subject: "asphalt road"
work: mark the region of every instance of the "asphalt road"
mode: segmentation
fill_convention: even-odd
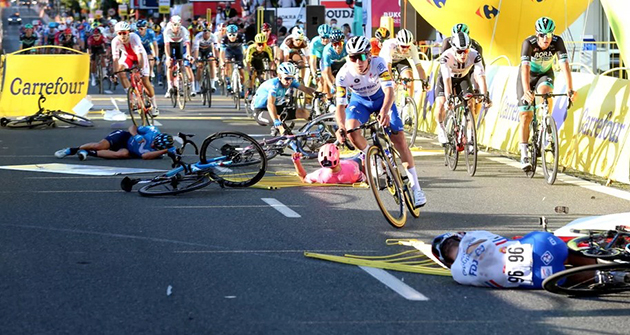
[[[555,334],[593,332],[603,334],[626,334],[630,326],[630,294],[590,299],[569,299],[542,291],[498,290],[459,286],[451,278],[392,271],[387,272],[429,300],[409,300],[358,267],[305,258],[304,250],[332,254],[387,255],[408,249],[384,244],[386,238],[417,238],[427,241],[443,231],[489,230],[510,237],[539,229],[538,217],[547,216],[553,229],[579,217],[628,211],[627,192],[616,196],[573,183],[571,177],[561,176],[554,186],[547,186],[540,175],[529,180],[509,158],[486,154],[481,157],[477,175],[471,179],[461,167],[454,172],[445,167],[434,138],[420,138],[416,144],[424,155],[416,157],[420,182],[429,200],[418,219],[410,219],[404,229],[394,229],[385,222],[368,189],[339,187],[330,188],[298,187],[276,189],[222,189],[214,184],[202,190],[174,197],[146,198],[119,190],[120,176],[89,176],[0,169],[0,200],[0,334],[315,334],[500,333]],[[117,167],[169,169],[168,159],[110,161],[93,158],[81,163],[75,156],[57,160],[52,153],[61,148],[99,140],[118,125],[103,120],[98,110],[111,108],[110,96],[93,95],[95,128],[61,128],[42,130],[0,130],[0,166],[54,163]],[[234,110],[226,98],[218,98],[213,109],[201,107],[198,99],[184,111],[169,109],[166,100],[160,97],[162,132],[195,132],[198,144],[207,135],[220,130],[236,130],[259,135],[268,131]],[[281,157],[271,160],[268,175],[293,171],[289,158]],[[290,219],[261,199],[272,197],[300,215]],[[556,214],[554,206],[569,206],[569,214]],[[317,162],[306,162],[307,170],[315,169]]]

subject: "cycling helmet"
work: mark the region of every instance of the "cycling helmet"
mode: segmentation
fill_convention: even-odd
[[[331,34],[332,30],[330,26],[326,24],[323,24],[319,26],[317,30],[318,31],[318,35],[322,38],[329,38],[330,34]]]
[[[123,21],[116,23],[115,28],[115,32],[117,33],[121,31],[128,31],[131,29],[129,24],[127,22]]]
[[[375,33],[375,37],[381,42],[389,38],[390,37],[390,33],[388,29],[384,27],[381,27],[377,29]]]
[[[98,35],[102,34],[102,31],[100,27],[97,27],[93,29],[92,34],[100,34]]]
[[[113,25],[115,26],[118,22],[116,19],[112,19],[110,20],[109,21],[109,25]]]
[[[137,31],[137,26],[135,22],[133,23],[131,23],[130,26],[130,30],[134,32]]]
[[[58,25],[54,22],[49,22],[48,27],[50,28],[54,28]]]
[[[320,148],[318,156],[318,160],[321,166],[329,168],[334,168],[338,166],[340,162],[340,154],[338,148],[332,143],[328,143]]]
[[[181,17],[179,15],[175,15],[170,18],[170,23],[180,25],[181,23]]]
[[[445,242],[450,239],[453,238],[457,239],[461,241],[462,236],[463,238],[463,233],[448,232],[440,235],[434,238],[432,242],[432,246],[431,250],[433,255],[442,262],[445,262],[444,256],[442,248],[443,248]]]
[[[236,34],[238,31],[238,27],[236,25],[232,24],[228,26],[227,27],[227,33],[230,34]]]
[[[339,42],[344,40],[345,36],[340,30],[337,29],[333,31],[330,38],[333,43]]]
[[[153,27],[153,29],[157,35],[158,34],[161,32],[162,28],[159,24],[155,24]]]
[[[457,23],[459,24],[454,25],[452,29],[452,35],[454,35],[458,33],[458,32],[462,32],[466,34],[469,34],[469,28],[466,24],[462,23]]]
[[[266,43],[267,41],[267,36],[263,33],[259,33],[255,35],[255,39],[254,39],[256,43]]]
[[[174,143],[173,137],[168,134],[163,133],[156,135],[156,136],[153,141],[153,146],[157,149],[159,150],[166,149],[173,147]]]
[[[72,29],[70,28],[66,28],[64,31],[65,34],[67,35],[71,35],[72,33]]]
[[[453,47],[457,50],[465,50],[469,48],[471,43],[470,39],[468,35],[462,32],[453,35],[450,42],[452,46]]]
[[[293,63],[289,62],[284,62],[279,65],[277,72],[279,73],[294,77],[297,73],[297,68]]]
[[[139,28],[147,27],[147,21],[145,20],[140,20],[136,23],[136,27]]]
[[[212,24],[209,22],[202,22],[197,26],[197,30],[202,31],[211,31],[212,29]]]
[[[295,27],[292,32],[291,35],[291,37],[295,40],[304,40],[305,38],[304,32],[302,28],[298,27]]]
[[[262,27],[261,29],[264,31],[265,30],[271,30],[271,25],[268,23],[264,23],[263,22]]]
[[[101,26],[100,22],[96,21],[94,21],[91,26],[93,27],[91,28],[96,28]]]
[[[347,55],[365,54],[370,52],[371,45],[369,41],[366,37],[362,36],[353,36],[347,41],[346,46]]]
[[[28,23],[24,25],[24,29],[33,29],[33,25],[29,23]]]
[[[414,39],[412,32],[406,29],[402,29],[397,33],[396,38],[397,40],[399,45],[404,46],[409,46],[413,43]]]
[[[555,24],[553,20],[551,18],[547,17],[540,17],[536,22],[535,26],[538,33],[553,33],[555,29]]]
[[[62,24],[58,24],[60,25],[57,25],[57,29],[60,31],[64,31],[66,29],[66,25]]]

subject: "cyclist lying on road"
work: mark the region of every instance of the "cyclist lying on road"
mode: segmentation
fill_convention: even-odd
[[[297,173],[303,183],[310,183],[335,184],[333,183],[350,184],[360,182],[365,180],[365,176],[362,171],[362,163],[360,158],[353,159],[341,160],[338,148],[333,143],[327,143],[319,149],[318,160],[322,168],[307,174],[300,161],[302,154],[298,152],[292,154],[292,159]]]
[[[170,150],[174,150],[174,141],[172,136],[165,133],[161,133],[155,126],[142,126],[137,128],[133,125],[128,128],[128,131],[118,130],[114,131],[98,142],[94,143],[87,143],[75,148],[67,148],[59,150],[54,154],[58,158],[62,158],[69,155],[77,155],[82,162],[89,156],[110,159],[123,159],[136,157],[140,157],[146,160],[159,158]]]
[[[460,284],[496,288],[521,288],[540,289],[544,279],[565,269],[565,263],[577,266],[595,264],[597,260],[570,253],[566,245],[559,237],[547,232],[532,232],[519,239],[511,240],[487,231],[473,231],[469,232],[450,232],[437,236],[432,243],[432,254],[446,266],[450,268],[454,280]]]

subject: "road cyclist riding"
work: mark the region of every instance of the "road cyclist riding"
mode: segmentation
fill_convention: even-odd
[[[198,93],[202,94],[202,103],[211,107],[212,98],[211,97],[216,90],[216,83],[215,72],[217,60],[216,61],[217,51],[217,40],[215,35],[211,33],[212,27],[211,23],[206,23],[204,22],[199,24],[198,30],[200,31],[195,37],[193,43],[193,56],[197,61],[197,69],[196,78],[197,82],[196,86],[200,89]]]
[[[237,25],[231,24],[226,29],[226,35],[220,40],[220,59],[223,76],[225,79],[227,93],[233,95],[237,109],[240,109],[240,99],[243,92],[244,72],[243,66],[244,52],[244,47],[246,43],[244,35],[239,33]]]
[[[185,105],[185,101],[188,99],[188,95],[193,95],[197,92],[194,91],[195,87],[190,87],[192,79],[194,78],[192,70],[190,66],[191,52],[190,38],[188,30],[181,27],[181,17],[177,15],[173,15],[164,30],[165,60],[167,71],[168,88],[165,97],[170,97],[173,101],[173,95],[179,100],[183,100],[183,103],[180,102],[180,108],[183,109]],[[175,79],[173,72],[178,70],[182,74],[183,82],[177,82],[178,86],[174,85]]]

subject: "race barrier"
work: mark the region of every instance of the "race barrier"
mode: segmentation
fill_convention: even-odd
[[[33,114],[37,111],[40,94],[46,96],[46,109],[56,109],[71,112],[73,107],[87,95],[90,64],[89,55],[71,49],[60,47],[49,47],[45,46],[26,49],[4,56],[0,63],[4,64],[4,70],[0,87],[0,116],[7,117],[29,115]],[[75,54],[27,54],[32,50],[49,48],[72,50]]]
[[[630,144],[628,146],[630,122],[630,84],[628,80],[582,73],[572,73],[573,89],[578,92],[578,96],[572,107],[568,109],[568,97],[558,97],[554,99],[551,111],[558,128],[560,165],[614,181],[630,184]],[[517,108],[516,83],[519,67],[490,65],[486,70],[486,79],[493,106],[488,109],[482,108],[476,119],[479,144],[491,148],[518,154],[519,134],[519,113]],[[423,66],[430,76],[431,90],[427,92],[424,107],[419,102],[419,130],[435,134],[436,122],[434,83],[437,72],[437,62],[423,61]],[[561,73],[556,73],[553,92],[560,93],[568,91],[565,76]],[[416,101],[421,101],[416,94]]]

